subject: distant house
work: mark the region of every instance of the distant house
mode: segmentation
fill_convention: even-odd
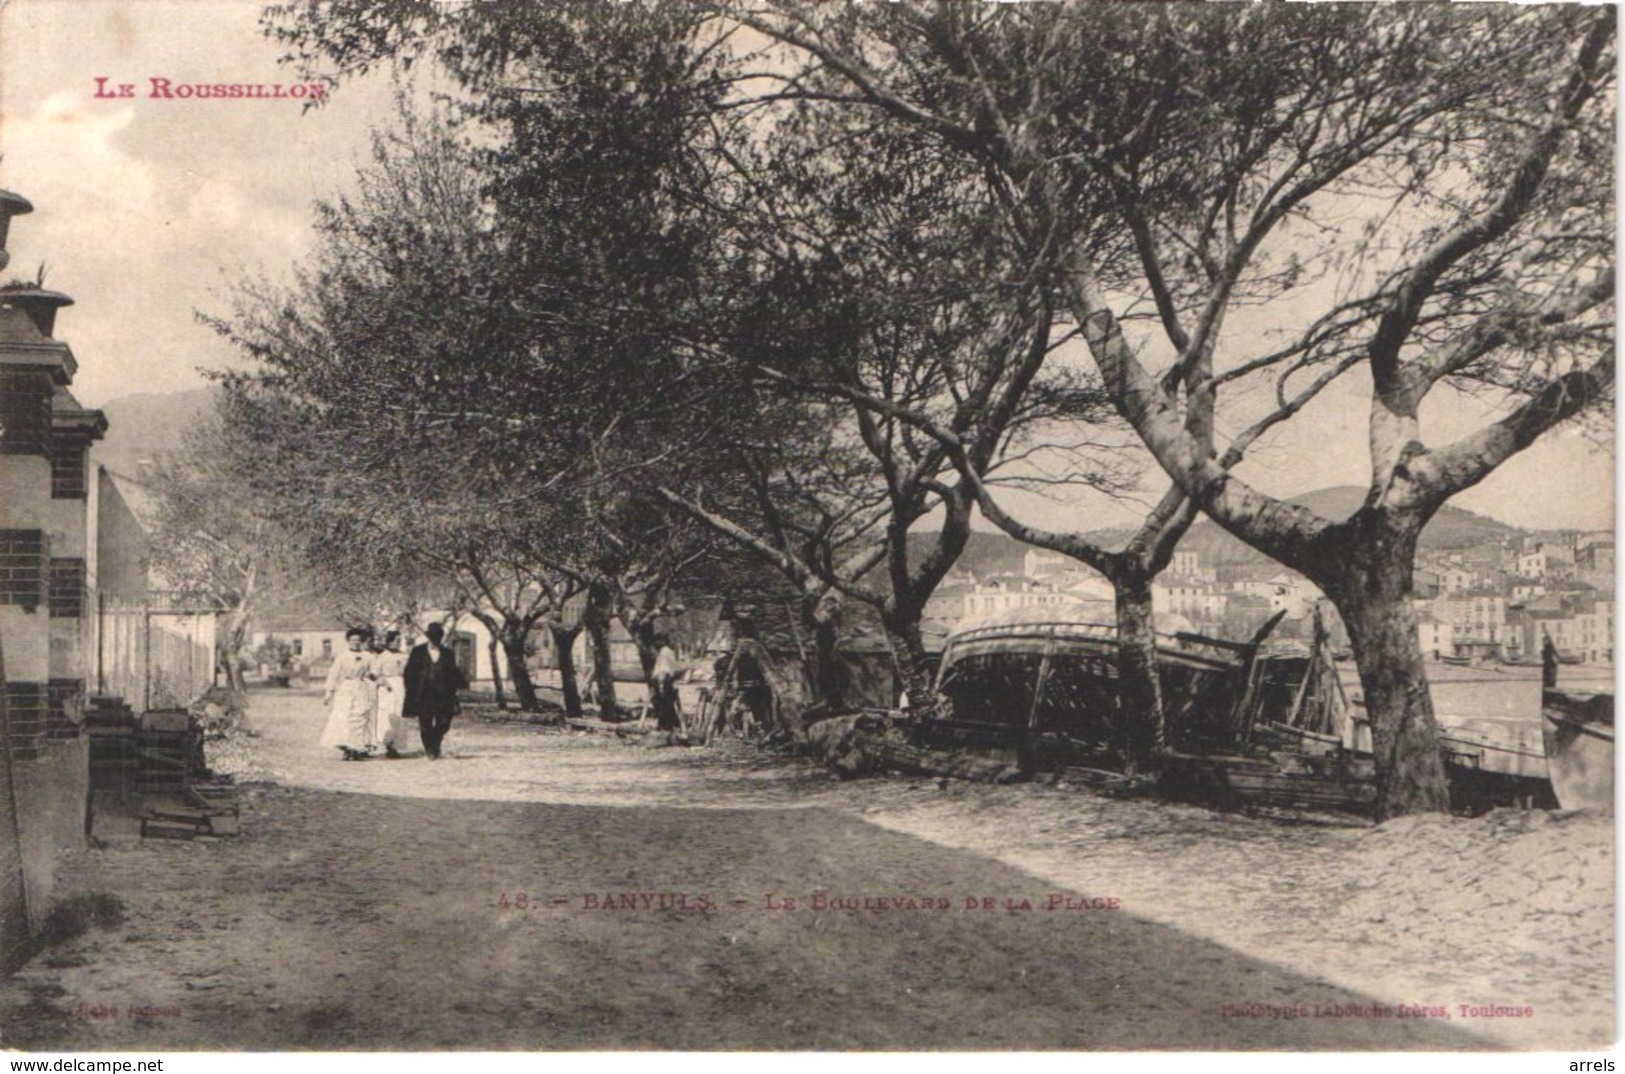
[[[1548,590],[1545,582],[1537,578],[1525,576],[1518,576],[1509,580],[1509,598],[1515,601],[1527,601],[1544,595]]]
[[[1446,655],[1454,655],[1454,632],[1451,624],[1428,613],[1422,613],[1417,616],[1418,641],[1423,653],[1426,658],[1437,661]]]
[[[1454,594],[1463,593],[1473,588],[1479,580],[1477,572],[1462,566],[1451,564],[1438,571],[1440,587],[1444,592]]]
[[[248,652],[263,651],[277,643],[288,647],[290,668],[298,678],[320,681],[325,677],[334,657],[346,649],[345,632],[352,624],[338,611],[313,605],[309,599],[302,599],[283,606],[274,606],[255,615],[248,641]],[[263,674],[280,670],[267,665],[258,669]]]
[[[1046,607],[1060,611],[1077,603],[1072,595],[1045,582],[1021,575],[1005,574],[991,576],[975,585],[970,593],[964,596],[964,621],[969,622],[1000,615],[1017,608]]]
[[[1465,643],[1499,643],[1506,640],[1508,599],[1500,594],[1483,588],[1455,593],[1442,594],[1433,601],[1430,612],[1436,617],[1451,624],[1455,643],[1458,647]]]
[[[1216,584],[1187,575],[1163,574],[1152,584],[1152,601],[1155,612],[1184,617],[1193,621],[1218,621],[1223,617],[1228,594]]]
[[[928,599],[921,618],[934,620],[953,625],[958,624],[966,615],[966,598],[975,592],[975,583],[973,579],[967,581],[945,581],[939,584]]]
[[[1043,548],[1030,548],[1024,553],[1022,573],[1025,577],[1032,579],[1040,579],[1052,574],[1063,573],[1077,568],[1078,561],[1062,553]]]
[[[355,621],[356,616],[333,607],[313,605],[307,598],[279,607],[273,607],[256,615],[249,650],[261,649],[272,641],[288,646],[294,671],[307,681],[323,681],[335,655],[347,650],[346,632],[353,626],[368,626],[379,632],[387,625]],[[423,628],[431,622],[441,622],[445,628],[445,644],[472,686],[489,688],[493,674],[507,675],[506,657],[498,646],[493,666],[489,630],[475,617],[442,609],[423,612],[405,631],[404,643],[409,646],[422,639]]]
[[[1217,582],[1217,571],[1213,568],[1204,568],[1201,564],[1199,553],[1192,550],[1175,550],[1164,574],[1210,583]]]
[[[1525,578],[1536,580],[1544,580],[1547,572],[1547,546],[1542,543],[1526,549],[1517,554],[1514,569],[1516,574]]]
[[[1614,602],[1591,591],[1574,590],[1569,593],[1552,592],[1509,607],[1509,645],[1527,656],[1540,653],[1548,637],[1561,653],[1592,663],[1613,663]]]

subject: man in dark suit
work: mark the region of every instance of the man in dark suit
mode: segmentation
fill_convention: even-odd
[[[440,623],[430,623],[426,629],[426,641],[414,647],[408,659],[404,672],[405,698],[403,717],[417,717],[427,758],[438,759],[441,755],[441,745],[459,708],[457,692],[468,685],[450,650],[443,645],[444,630]]]

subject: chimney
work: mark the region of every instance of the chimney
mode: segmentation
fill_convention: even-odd
[[[42,336],[53,337],[55,317],[58,309],[73,304],[73,299],[65,294],[33,287],[11,291],[0,290],[0,303],[23,311],[31,320]]]
[[[14,216],[24,215],[33,211],[33,206],[27,199],[10,191],[0,190],[0,271],[9,264],[10,256],[6,248],[10,219]]]

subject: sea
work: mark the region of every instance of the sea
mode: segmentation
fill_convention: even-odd
[[[1483,759],[1486,767],[1534,776],[1544,776],[1541,669],[1537,666],[1510,666],[1495,664],[1464,666],[1430,663],[1427,672],[1436,717],[1443,730],[1460,733],[1458,742],[1481,743],[1490,748]],[[1559,670],[1559,689],[1576,694],[1614,692],[1615,668],[1605,664],[1562,665]],[[1351,663],[1339,665],[1340,675],[1351,698],[1361,693],[1358,674]]]

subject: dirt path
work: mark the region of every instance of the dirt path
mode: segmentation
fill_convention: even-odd
[[[1441,818],[1372,830],[1299,826],[1067,791],[894,781],[836,784],[816,770],[764,763],[749,752],[639,748],[611,738],[466,722],[449,743],[450,760],[340,763],[314,747],[322,714],[311,696],[258,694],[254,718],[263,735],[241,773],[277,779],[248,793],[241,838],[208,844],[155,843],[83,852],[68,864],[64,890],[118,892],[128,908],[124,925],[64,944],[0,985],[0,1030],[8,1047],[331,1049],[787,1048],[822,1049],[1571,1047],[1603,1044],[1612,1037],[1612,827],[1585,819],[1506,816],[1471,822]],[[1535,1007],[1533,1017],[1463,1018],[1459,1005]],[[1452,1017],[1400,1017],[1401,1005],[1442,1008]],[[866,896],[885,909],[845,910]]]

